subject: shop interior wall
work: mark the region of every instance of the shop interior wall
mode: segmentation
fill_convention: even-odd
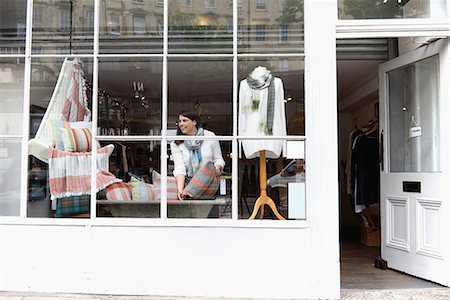
[[[37,226],[7,224],[0,226],[0,290],[17,291],[81,293],[180,296],[296,299],[317,298],[318,292],[317,262],[314,258],[310,228],[245,228],[207,227],[93,226],[72,222],[70,226],[54,225],[50,224]]]

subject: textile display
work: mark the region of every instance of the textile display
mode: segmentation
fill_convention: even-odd
[[[85,117],[90,117],[91,112],[88,108],[87,100],[86,87],[84,76],[84,73],[81,68],[83,63],[78,57],[73,60],[73,70],[72,70],[70,83],[65,95],[65,98],[62,111],[62,115],[65,121],[83,121]]]
[[[131,189],[132,193],[132,200],[135,201],[151,201],[155,200],[155,196],[153,188],[153,186],[132,176],[130,180]]]
[[[51,196],[51,200],[65,197],[81,195],[89,195],[91,191],[91,181],[90,177],[91,169],[91,152],[67,152],[56,149],[50,146],[48,150],[49,164],[49,183]],[[109,164],[108,159],[114,149],[114,145],[110,144],[97,150],[97,155],[96,192],[105,188],[109,185],[121,181],[108,171]]]
[[[257,67],[248,77],[240,82],[239,95],[239,134],[243,136],[261,136],[262,138],[258,140],[243,140],[242,144],[244,152],[246,158],[251,159],[259,156],[260,150],[266,150],[266,157],[275,159],[285,152],[285,141],[279,140],[264,140],[264,136],[272,135],[275,136],[283,136],[287,134],[284,98],[284,90],[283,83],[281,79],[270,74],[270,71],[263,67]],[[254,84],[259,81],[259,85]]]
[[[76,196],[68,197],[57,199],[57,206],[55,214],[55,217],[62,217],[88,213],[90,212],[90,195],[84,195],[82,196]]]
[[[92,134],[90,128],[60,128],[65,152],[66,151],[73,152],[87,152],[91,151],[92,147]]]
[[[167,176],[167,200],[179,200],[178,197],[178,191],[177,189],[175,177],[171,176]],[[155,196],[156,201],[161,199],[161,176],[158,172],[154,171],[152,173],[152,179]]]
[[[132,200],[131,189],[131,185],[128,183],[121,182],[117,182],[110,185],[106,187],[106,198],[107,200],[118,201],[130,201]]]
[[[219,187],[219,178],[217,177],[215,168],[213,162],[209,162],[202,166],[194,175],[186,186],[183,191],[183,195],[186,195],[193,199],[214,199],[217,191]]]

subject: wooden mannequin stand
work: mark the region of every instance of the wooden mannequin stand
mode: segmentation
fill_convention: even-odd
[[[268,196],[266,191],[267,187],[266,162],[266,151],[261,149],[259,158],[260,184],[260,197],[256,200],[252,214],[249,218],[250,220],[254,219],[260,207],[261,207],[260,219],[263,219],[264,215],[264,205],[268,205],[274,213],[277,218],[281,220],[286,220],[278,211],[273,200]]]

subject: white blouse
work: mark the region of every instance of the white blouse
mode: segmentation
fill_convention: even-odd
[[[265,136],[266,134],[260,126],[262,120],[266,115],[268,99],[268,88],[257,90],[252,90],[248,84],[246,78],[240,82],[239,97],[239,134],[245,136]],[[275,159],[280,156],[285,147],[285,140],[265,140],[262,138],[258,140],[241,141],[245,156],[249,159],[259,157],[260,150],[266,150],[266,157]],[[287,134],[285,113],[284,92],[283,81],[275,76],[273,84],[275,84],[274,116],[272,134],[274,136],[283,136]],[[247,103],[252,100],[252,92],[258,94],[260,101],[258,109],[254,110],[249,109]]]
[[[225,161],[223,160],[222,153],[219,141],[215,140],[204,140],[201,145],[200,150],[201,156],[201,160],[200,165],[205,165],[209,161],[213,162],[215,166],[221,166],[222,170],[225,165]],[[173,141],[171,144],[171,150],[172,158],[174,162],[174,167],[173,174],[176,178],[177,175],[186,175],[187,171],[186,167],[190,162],[190,154],[187,148],[184,143],[177,145]],[[214,136],[216,135],[212,132],[204,129],[204,136]]]

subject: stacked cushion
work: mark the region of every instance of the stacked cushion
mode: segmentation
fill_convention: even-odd
[[[178,193],[176,184],[175,177],[171,176],[167,176],[167,200],[179,200],[178,197]],[[161,176],[158,172],[154,171],[152,173],[152,179],[155,196],[156,201],[161,199]]]
[[[120,182],[109,185],[106,189],[106,198],[107,200],[120,201],[130,201],[132,200],[131,189],[131,185],[128,183]]]
[[[62,138],[64,146],[64,151],[75,152],[90,152],[92,149],[92,134],[90,128],[61,128]]]
[[[133,176],[132,176],[130,180],[130,182],[132,193],[132,200],[135,201],[152,201],[156,198],[155,197],[152,185],[138,179]]]

